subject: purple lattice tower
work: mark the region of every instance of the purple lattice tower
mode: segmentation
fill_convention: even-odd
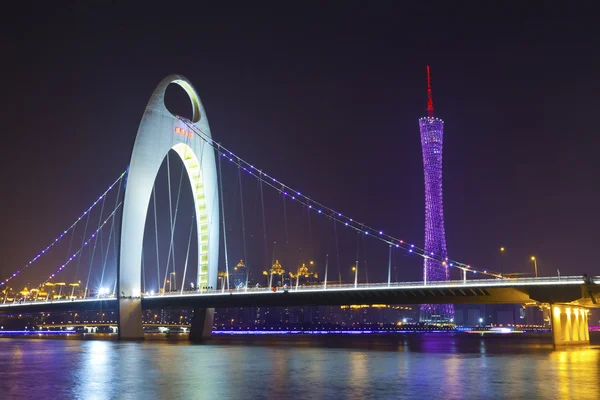
[[[427,66],[428,90],[428,117],[419,119],[423,158],[425,185],[425,249],[427,256],[424,261],[423,279],[427,283],[433,281],[444,281],[449,279],[448,267],[446,262],[447,254],[444,224],[442,179],[443,121],[433,116],[433,106],[430,81],[429,66]],[[422,304],[420,318],[421,322],[453,322],[454,316],[454,305],[440,304]]]

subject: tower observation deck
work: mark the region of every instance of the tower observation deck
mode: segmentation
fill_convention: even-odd
[[[425,191],[425,251],[433,258],[425,258],[424,262],[423,277],[425,283],[432,281],[444,281],[449,279],[449,272],[447,263],[439,260],[447,260],[447,252],[445,235],[443,205],[442,174],[443,133],[444,121],[434,117],[434,111],[431,90],[429,65],[427,68],[428,90],[428,117],[419,119],[424,169]],[[422,304],[420,318],[421,322],[453,322],[454,314],[454,307],[450,304]]]

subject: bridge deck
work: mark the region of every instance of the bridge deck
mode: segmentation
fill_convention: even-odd
[[[506,280],[490,279],[473,280],[465,282],[461,281],[432,282],[425,285],[421,282],[410,282],[386,284],[328,285],[327,288],[310,286],[279,288],[275,291],[269,288],[253,288],[227,291],[215,290],[196,292],[171,293],[142,297],[142,305],[143,309],[197,307],[202,308],[266,307],[365,304],[441,304],[445,303],[460,304],[519,304],[531,302],[564,303],[576,302],[581,306],[598,307],[596,300],[600,295],[600,277],[594,277],[588,285],[582,277],[563,277],[561,278],[523,278]],[[0,304],[0,313],[7,314],[53,311],[53,312],[87,310],[117,309],[117,298],[40,301],[18,303]]]

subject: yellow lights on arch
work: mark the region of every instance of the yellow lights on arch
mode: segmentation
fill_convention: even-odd
[[[181,158],[188,174],[190,181],[195,207],[199,240],[198,274],[199,278],[198,285],[208,285],[209,261],[209,232],[208,213],[200,161],[189,146],[183,143],[178,143],[172,148]]]

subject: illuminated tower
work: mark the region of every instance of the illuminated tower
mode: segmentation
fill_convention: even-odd
[[[427,108],[428,116],[419,120],[423,158],[425,185],[425,249],[427,256],[424,261],[423,279],[425,283],[432,281],[444,281],[449,279],[448,267],[446,262],[447,254],[445,235],[443,207],[442,172],[443,130],[444,122],[440,119],[434,117],[429,65],[427,67],[428,101]],[[435,305],[423,304],[421,308],[420,321],[425,322],[453,322],[454,312],[454,305]]]

